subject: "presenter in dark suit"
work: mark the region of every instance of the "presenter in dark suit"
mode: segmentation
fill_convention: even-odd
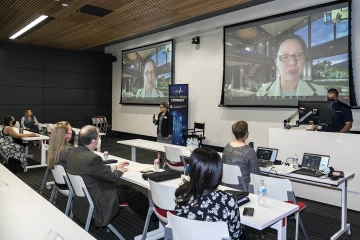
[[[85,184],[94,203],[94,217],[92,221],[97,227],[102,227],[108,225],[114,216],[117,215],[119,208],[119,203],[128,202],[129,207],[138,215],[145,219],[148,211],[148,200],[146,196],[130,187],[125,185],[116,185],[115,183],[127,169],[123,168],[129,164],[125,161],[113,166],[105,165],[101,157],[94,153],[94,149],[98,146],[99,134],[96,127],[88,125],[81,129],[79,135],[79,147],[76,148],[68,155],[67,172],[74,175],[80,175],[83,179]],[[89,207],[86,197],[79,197],[75,196],[73,202],[72,210],[75,216],[85,225]],[[112,166],[114,171],[111,170]]]
[[[153,120],[152,120],[155,125],[158,125],[157,130],[157,142],[172,144],[173,124],[173,120],[172,116],[168,111],[169,106],[167,102],[162,102],[160,105],[160,112],[158,115],[158,120],[156,120],[153,116]],[[158,159],[162,158],[161,157],[161,152],[157,152]]]

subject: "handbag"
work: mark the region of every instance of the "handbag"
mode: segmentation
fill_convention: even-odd
[[[9,156],[8,161],[6,165],[7,169],[14,173],[19,173],[24,172],[24,168],[23,168],[20,160],[10,157]]]

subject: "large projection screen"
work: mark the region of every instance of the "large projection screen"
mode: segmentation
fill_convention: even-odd
[[[224,65],[222,105],[227,106],[251,106],[286,107],[297,106],[298,101],[326,101],[327,90],[333,88],[338,89],[341,101],[350,104],[356,105],[355,101],[349,101],[354,98],[351,65],[350,36],[350,5],[348,1],[339,3],[322,5],[235,25],[224,27]]]
[[[167,41],[145,46],[139,48],[127,50],[122,52],[122,67],[121,90],[121,95],[120,104],[156,105],[168,100],[169,92],[168,94],[169,85],[173,83],[173,61],[174,57],[173,40]]]

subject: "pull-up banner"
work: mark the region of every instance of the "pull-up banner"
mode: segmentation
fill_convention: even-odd
[[[169,86],[169,110],[173,117],[173,130],[172,143],[176,145],[185,145],[184,139],[182,137],[183,134],[182,129],[188,129],[188,84],[174,84]]]

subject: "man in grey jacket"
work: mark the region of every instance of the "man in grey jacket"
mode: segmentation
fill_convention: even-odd
[[[126,185],[116,185],[115,183],[127,169],[123,168],[130,163],[124,161],[113,167],[114,172],[109,165],[105,165],[101,157],[94,153],[94,149],[97,147],[99,139],[99,133],[96,127],[88,125],[81,129],[79,135],[79,146],[68,155],[67,172],[74,175],[80,175],[83,179],[85,184],[94,203],[94,214],[93,223],[98,227],[102,227],[108,225],[114,216],[117,215],[119,208],[119,203],[128,202],[128,206],[138,215],[145,219],[148,211],[148,200],[145,195]],[[75,216],[85,225],[89,207],[86,197],[74,197],[72,210]]]

